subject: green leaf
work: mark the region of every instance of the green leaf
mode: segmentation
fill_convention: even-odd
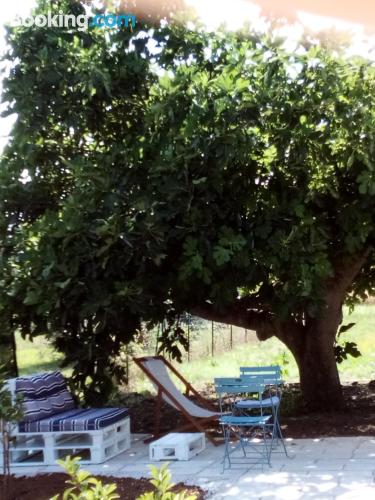
[[[220,246],[216,246],[214,247],[213,256],[217,265],[220,266],[230,261],[233,254],[234,253],[230,250],[226,248]]]
[[[195,185],[198,185],[206,182],[207,178],[208,177],[201,177],[203,178],[195,179],[191,182]]]
[[[38,291],[33,291],[33,290],[28,292],[23,302],[25,305],[29,305],[30,306],[38,304],[40,301],[40,295]]]
[[[56,286],[61,289],[66,289],[71,282],[72,280],[72,278],[67,278],[67,279],[61,282],[55,282],[55,286]]]
[[[357,323],[348,323],[350,324],[340,326],[338,333],[338,336],[352,328]]]

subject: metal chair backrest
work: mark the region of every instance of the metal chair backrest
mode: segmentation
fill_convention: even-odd
[[[284,382],[282,378],[281,368],[277,365],[273,366],[263,366],[259,367],[255,366],[249,367],[240,367],[241,378],[250,380],[253,383],[260,382],[267,386],[269,395],[274,394],[278,396],[281,400]]]
[[[261,375],[265,376],[268,375],[272,375],[281,377],[281,367],[278,365],[271,365],[269,366],[245,366],[240,367],[240,372],[241,376],[244,375]]]
[[[265,382],[259,379],[255,380],[246,378],[227,377],[223,378],[215,378],[214,380],[216,392],[219,396],[220,411],[223,412],[223,397],[227,396],[232,399],[230,404],[233,409],[235,397],[239,395],[249,394],[256,395],[257,399],[261,399],[265,388]]]
[[[240,377],[245,378],[252,379],[263,380],[267,383],[277,385],[283,383],[282,379],[282,375],[280,366],[277,365],[273,366],[264,366],[258,367],[254,366],[248,367],[240,367]]]

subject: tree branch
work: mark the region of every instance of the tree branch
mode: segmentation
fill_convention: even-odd
[[[335,275],[331,281],[333,289],[337,292],[345,293],[352,284],[354,279],[358,274],[365,263],[367,259],[373,250],[373,247],[367,246],[361,253],[348,257],[344,257],[338,260],[334,267],[335,271]]]
[[[342,309],[346,294],[352,285],[356,277],[360,272],[368,257],[373,250],[373,247],[367,247],[360,253],[355,255],[338,257],[334,265],[335,275],[327,281],[324,292],[325,296],[325,306],[318,318],[313,318],[309,323],[310,331],[314,334],[318,331],[324,331],[330,334],[333,339],[336,336],[338,327],[342,321],[343,316]]]
[[[207,302],[193,307],[190,312],[197,316],[210,321],[214,321],[232,325],[247,329],[254,330],[260,340],[264,340],[278,334],[278,328],[276,320],[270,311],[258,310],[249,307],[251,297],[246,297],[238,299],[232,306],[219,310],[213,305]]]

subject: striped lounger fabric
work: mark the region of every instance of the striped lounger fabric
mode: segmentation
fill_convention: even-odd
[[[117,422],[123,419],[129,415],[129,410],[125,408],[103,408],[99,409],[74,409],[59,413],[49,417],[34,421],[26,421],[19,424],[19,432],[65,432],[92,431],[104,428]]]

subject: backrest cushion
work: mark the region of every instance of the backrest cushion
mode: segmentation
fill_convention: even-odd
[[[23,395],[23,403],[24,421],[33,421],[42,419],[75,407],[74,401],[70,393],[67,389],[65,379],[59,371],[49,373],[45,373],[30,377],[18,377],[16,380],[16,393]]]

